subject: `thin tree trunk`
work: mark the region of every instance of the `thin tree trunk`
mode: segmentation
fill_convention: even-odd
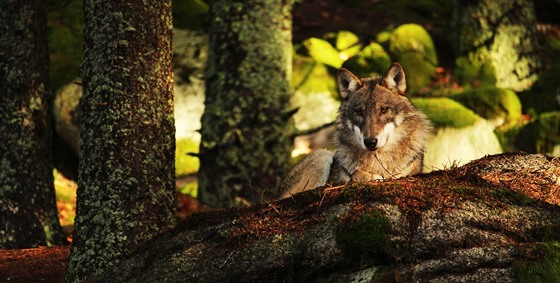
[[[219,0],[212,3],[210,9],[210,36],[208,65],[206,73],[206,92],[205,111],[202,118],[202,140],[200,148],[199,197],[201,201],[215,207],[223,207],[235,204],[237,196],[253,202],[258,202],[263,194],[263,188],[275,189],[288,166],[291,141],[289,137],[290,127],[289,103],[290,95],[289,81],[291,66],[291,11],[294,1],[266,0],[234,1]]]
[[[49,111],[51,99],[48,86],[48,57],[46,23],[46,1],[34,0],[0,0],[0,134],[2,138],[0,142],[0,248],[18,248],[35,247],[41,245],[59,245],[65,242],[58,218],[53,182],[51,143],[52,132]]]
[[[66,282],[81,281],[118,263],[121,258],[157,234],[175,225],[174,211],[174,158],[175,146],[173,108],[171,39],[172,35],[171,12],[171,0],[137,1],[86,0],[84,4],[84,60],[82,66],[84,93],[83,99],[77,213],[72,251]]]

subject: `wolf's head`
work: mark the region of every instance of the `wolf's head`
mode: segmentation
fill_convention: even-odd
[[[342,101],[337,120],[339,135],[339,143],[343,145],[356,146],[364,150],[374,151],[389,147],[395,144],[405,136],[406,131],[399,130],[399,128],[407,118],[407,114],[413,111],[414,107],[404,95],[406,88],[405,74],[400,64],[394,62],[382,77],[359,78],[346,69],[340,69],[337,79]]]

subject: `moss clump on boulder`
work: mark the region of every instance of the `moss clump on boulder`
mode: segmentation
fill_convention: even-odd
[[[376,76],[382,75],[392,62],[390,56],[380,44],[373,42],[368,45],[361,50],[359,54],[355,56],[344,62],[342,67],[346,68],[350,70],[355,74],[361,77],[365,77]]]
[[[479,118],[475,113],[454,100],[447,98],[413,98],[411,100],[414,105],[424,113],[425,113],[433,124],[437,127],[441,127],[464,128],[473,125]]]
[[[470,90],[450,96],[450,98],[459,102],[463,105],[472,110],[477,114],[486,119],[492,121],[492,124],[497,127],[502,126],[508,128],[517,124],[521,115],[521,104],[516,94],[512,90],[492,87],[484,88]]]
[[[556,242],[545,243],[537,244],[536,251],[530,251],[539,258],[535,261],[528,259],[529,262],[518,262],[515,267],[517,275],[517,282],[560,282],[560,244]]]
[[[387,239],[390,228],[389,222],[382,212],[376,210],[370,211],[372,212],[362,214],[356,219],[349,219],[340,224],[336,232],[336,240],[337,244],[343,247],[346,251],[354,253],[359,252],[363,252],[384,253],[386,249]]]
[[[490,56],[483,51],[479,51],[480,54],[470,53],[466,56],[461,56],[456,59],[454,72],[456,76],[464,85],[477,86],[496,86],[496,72],[494,66],[488,62],[490,59],[482,59]]]
[[[432,39],[426,30],[422,26],[415,24],[406,24],[400,26],[394,30],[389,39],[389,51],[394,59],[402,65],[406,73],[408,87],[413,91],[418,90],[429,85],[435,73],[438,62],[437,56]]]

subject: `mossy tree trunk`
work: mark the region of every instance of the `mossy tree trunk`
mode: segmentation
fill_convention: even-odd
[[[175,144],[174,133],[171,36],[172,38],[171,0],[137,1],[86,0],[84,4],[84,60],[82,64],[83,87],[81,136],[77,212],[72,250],[66,282],[83,281],[89,276],[116,264],[129,253],[154,236],[174,226],[174,158]]]
[[[46,31],[46,10],[45,1],[35,0],[0,0],[0,133],[2,137],[0,144],[0,248],[18,248],[35,247],[41,245],[55,245],[64,243],[64,238],[58,219],[53,182],[51,144],[51,123],[48,112],[51,99],[48,86],[48,55]]]
[[[288,135],[291,129],[289,109],[290,91],[289,80],[291,69],[291,11],[294,1],[266,0],[232,1],[219,0],[212,3],[210,9],[210,36],[208,65],[206,73],[206,92],[205,111],[202,118],[202,140],[200,148],[199,195],[201,201],[215,207],[222,207],[235,204],[237,196],[252,202],[258,202],[262,196],[264,187],[268,190],[275,188],[288,166],[291,141]]]
[[[540,60],[536,53],[536,20],[533,2],[529,0],[478,0],[474,1],[456,0],[452,26],[454,31],[450,35],[457,54],[457,76],[466,83],[476,81],[483,83],[495,84],[499,87],[510,88],[516,91],[527,90],[536,80],[538,71],[540,67]]]

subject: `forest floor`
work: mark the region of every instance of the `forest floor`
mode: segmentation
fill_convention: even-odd
[[[293,38],[296,43],[310,37],[321,37],[326,33],[341,30],[350,30],[367,39],[367,34],[374,35],[390,24],[394,23],[400,15],[395,11],[392,15],[386,13],[384,9],[378,9],[378,1],[359,1],[359,5],[352,1],[334,0],[307,0],[296,5],[293,16],[294,25],[293,30]],[[44,247],[14,250],[0,250],[0,282],[61,282],[67,269],[70,252],[70,246],[62,246],[60,247]],[[194,211],[205,210],[196,200],[184,195],[179,195],[179,211],[176,217],[183,219]],[[61,222],[64,228],[72,227],[66,224],[73,221],[75,206],[75,196],[69,201],[58,203],[58,208],[61,215]],[[426,26],[434,37],[435,45],[445,45],[437,26]],[[449,63],[445,58],[447,54],[440,54],[444,56],[442,64]],[[178,186],[185,180],[178,179]],[[64,229],[66,233],[71,233],[71,229]],[[448,48],[437,48],[442,51]]]

